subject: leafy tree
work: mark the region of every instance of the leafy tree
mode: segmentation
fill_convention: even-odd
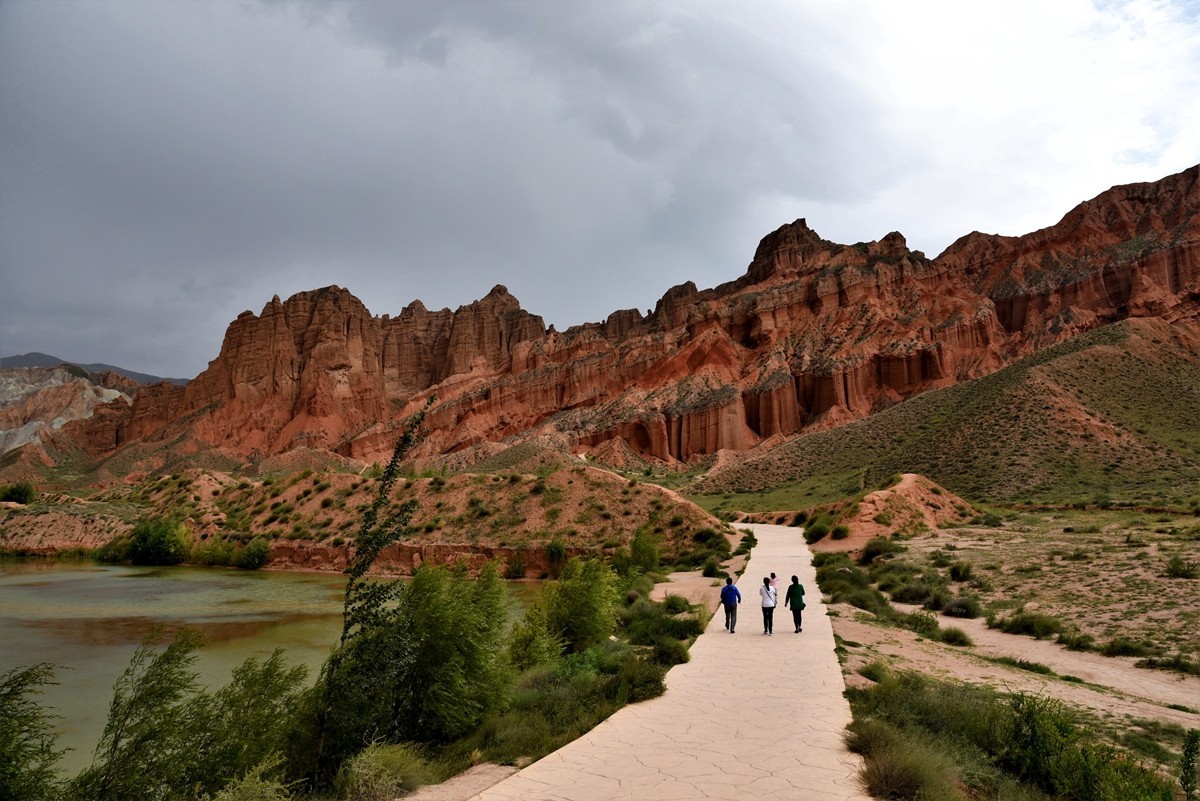
[[[116,684],[105,728],[90,765],[69,785],[67,798],[82,801],[118,801],[147,798],[182,801],[217,793],[252,772],[282,750],[293,726],[292,709],[307,671],[302,666],[285,670],[279,650],[264,662],[251,659],[235,670],[231,684],[214,694],[198,690],[192,665],[203,638],[196,632],[185,629],[161,653],[154,650],[155,631],[136,651],[129,667]]]
[[[243,548],[235,553],[233,557],[234,566],[244,569],[255,570],[266,564],[269,559],[270,549],[268,541],[261,537],[257,537]]]
[[[176,520],[163,518],[145,518],[137,523],[133,531],[127,554],[128,559],[137,565],[172,565],[181,563],[186,557],[189,551],[182,523]]]
[[[601,561],[572,558],[565,565],[558,580],[547,583],[537,604],[545,618],[547,629],[551,635],[562,640],[570,651],[580,652],[608,637],[613,631],[616,622],[617,578],[614,572]]]
[[[40,801],[60,798],[60,789],[55,770],[55,764],[63,752],[55,749],[55,736],[51,728],[52,716],[47,714],[34,697],[44,686],[56,683],[53,678],[53,666],[43,663],[31,667],[14,669],[0,676],[0,799],[23,799],[27,801]]]
[[[507,692],[503,667],[498,658],[505,621],[504,590],[498,574],[490,567],[476,584],[440,569],[420,569],[409,584],[367,580],[366,575],[380,552],[409,533],[416,501],[393,505],[391,497],[403,457],[417,441],[426,410],[435,401],[432,397],[424,409],[408,422],[377,482],[375,500],[364,513],[355,543],[345,595],[342,633],[339,645],[325,665],[309,702],[306,728],[292,752],[292,769],[318,786],[328,786],[343,761],[374,741],[437,741],[462,733]]]
[[[643,526],[637,529],[630,544],[630,555],[632,565],[644,572],[648,572],[658,569],[660,562],[659,537]]]

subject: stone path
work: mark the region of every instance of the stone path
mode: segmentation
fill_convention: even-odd
[[[777,801],[867,801],[856,778],[861,762],[842,745],[842,731],[851,718],[836,657],[832,629],[817,589],[809,551],[798,529],[768,525],[753,525],[758,541],[739,585],[743,595],[736,635],[727,634],[719,611],[691,649],[691,662],[673,668],[667,675],[667,692],[661,697],[624,708],[584,736],[475,796],[472,801],[689,801],[693,799]],[[764,636],[757,587],[772,570],[780,576],[781,605],[776,614],[774,636]],[[807,588],[804,633],[794,634],[790,612],[782,608],[782,590],[794,573]]]

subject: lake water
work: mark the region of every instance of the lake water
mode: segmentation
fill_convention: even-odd
[[[158,625],[170,633],[186,626],[202,631],[209,643],[199,651],[195,667],[201,683],[215,689],[228,683],[232,669],[250,657],[266,658],[277,648],[284,648],[287,665],[306,664],[310,683],[339,637],[345,578],[341,575],[178,567],[154,568],[20,560],[0,561],[0,672],[48,661],[61,667],[55,672],[59,685],[47,688],[41,700],[58,715],[59,747],[70,747],[59,766],[70,776],[87,766],[104,726],[113,686],[143,638]],[[526,603],[538,588],[520,584],[514,588],[519,601]]]

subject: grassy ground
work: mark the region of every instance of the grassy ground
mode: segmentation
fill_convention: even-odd
[[[1193,660],[1200,659],[1200,642],[1195,635],[1200,622],[1200,580],[1171,576],[1171,564],[1200,566],[1200,518],[1190,515],[1148,514],[1122,510],[1059,510],[1051,511],[1014,511],[1002,515],[1003,525],[995,528],[974,527],[936,531],[905,542],[908,551],[899,558],[943,574],[952,588],[978,597],[984,611],[1001,619],[1010,618],[1020,609],[1056,620],[1066,639],[1079,638],[1073,644],[1138,656],[1167,656],[1180,653]],[[968,577],[962,582],[950,580],[951,570]]]

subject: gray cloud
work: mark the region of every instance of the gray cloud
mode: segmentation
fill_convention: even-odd
[[[740,276],[761,235],[801,215],[826,237],[851,242],[899,229],[932,254],[972,227],[1049,224],[1076,201],[1123,180],[1150,180],[1186,166],[1196,153],[1196,24],[1155,6],[1081,7],[1082,19],[1050,20],[1027,36],[1071,35],[1082,58],[1093,41],[1113,55],[1113,73],[1137,63],[1147,79],[1169,57],[1175,76],[1126,115],[1144,127],[1099,134],[1085,164],[1047,150],[1054,136],[1074,133],[1031,86],[1027,104],[983,61],[967,67],[928,60],[936,42],[914,40],[928,20],[918,11],[892,19],[887,4],[380,2],[158,3],[9,0],[0,9],[0,355],[40,350],[83,361],[105,361],[159,374],[194,375],[217,353],[225,325],[245,307],[257,311],[271,297],[335,283],[351,288],[376,314],[392,313],[418,297],[432,308],[468,303],[504,282],[529,310],[562,327],[653,303],[668,286],[690,279],[705,287]],[[930,5],[929,18],[1004,30]],[[1003,96],[989,105],[971,95],[971,86]],[[1073,73],[1064,63],[1046,65],[1047,74]]]

